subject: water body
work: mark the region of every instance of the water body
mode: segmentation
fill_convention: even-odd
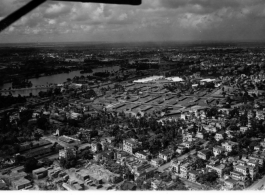
[[[96,72],[102,72],[107,71],[111,72],[113,71],[117,71],[120,69],[119,66],[114,66],[110,67],[106,67],[98,68],[93,69],[93,73],[80,74],[80,71],[74,71],[67,73],[57,74],[55,75],[45,76],[37,78],[29,79],[29,81],[31,81],[33,85],[33,87],[36,86],[44,85],[45,86],[48,84],[60,84],[65,82],[68,78],[72,79],[76,76],[86,76],[91,75],[91,76]],[[13,96],[18,96],[19,94],[22,96],[27,96],[31,93],[34,95],[39,95],[37,94],[41,91],[46,91],[46,89],[24,89],[26,90],[14,91],[16,92],[11,92]],[[12,83],[6,83],[0,88],[3,89],[7,89],[12,88]],[[3,95],[7,95],[10,93],[8,92],[2,92]]]

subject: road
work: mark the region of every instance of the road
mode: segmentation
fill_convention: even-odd
[[[246,190],[259,190],[259,187],[260,189],[262,185],[265,184],[265,176],[263,176],[263,178],[254,182],[252,185],[245,189]]]
[[[25,166],[23,165],[19,165],[21,166],[16,166],[10,167],[3,169],[0,170],[0,174],[1,176],[1,172],[2,174],[3,172],[11,170],[17,168],[17,169],[21,169]],[[45,158],[49,158],[47,159],[53,160],[58,159],[59,155],[58,153],[56,154],[54,154],[40,158],[37,159],[40,160]]]
[[[186,158],[190,155],[192,155],[196,153],[196,150],[195,149],[191,151],[190,152],[178,157],[177,156],[177,160],[182,160]],[[168,169],[170,167],[171,163],[172,162],[169,162],[159,167],[158,170],[160,172],[164,172],[164,170]],[[208,141],[205,142],[205,143],[200,146],[205,147],[208,143]]]
[[[190,181],[186,179],[180,178],[181,181],[183,181],[183,183],[187,186],[191,187],[193,189],[200,190],[204,190],[204,187],[200,185]]]

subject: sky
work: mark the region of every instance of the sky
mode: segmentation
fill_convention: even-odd
[[[137,42],[150,41],[154,42],[175,41],[265,41],[265,0],[143,0],[142,5],[138,6],[97,4],[93,3],[80,3],[52,1],[48,1],[22,18],[4,31],[0,33],[0,43],[44,42]],[[11,12],[25,4],[29,0],[0,0],[0,19],[2,19]]]

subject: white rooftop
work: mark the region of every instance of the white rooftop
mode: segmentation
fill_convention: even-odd
[[[201,82],[212,82],[216,80],[217,79],[205,79],[201,80]]]
[[[175,82],[181,82],[184,80],[182,78],[178,77],[169,77],[165,79]]]
[[[154,81],[160,79],[165,78],[162,76],[153,76],[149,77],[137,80],[133,81],[135,83],[145,83]]]

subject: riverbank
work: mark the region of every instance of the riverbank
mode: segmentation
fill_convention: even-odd
[[[91,73],[87,73],[81,74],[79,70],[73,71],[68,73],[64,73],[36,78],[28,79],[33,83],[32,88],[23,89],[17,90],[13,92],[12,93],[13,96],[18,96],[19,94],[23,96],[27,96],[31,93],[33,95],[38,95],[39,92],[43,90],[44,89],[40,87],[36,89],[34,89],[38,86],[46,86],[52,84],[52,85],[61,84],[67,81],[67,79],[72,79],[77,76],[79,77],[84,76],[93,76],[93,73],[100,72],[104,72],[106,71],[111,72],[115,72],[120,70],[120,66],[113,66],[109,67],[101,67],[93,69],[92,68],[93,72]],[[3,95],[7,95],[10,93],[10,89],[12,92],[12,83],[10,82],[2,85],[0,89],[2,91]]]

